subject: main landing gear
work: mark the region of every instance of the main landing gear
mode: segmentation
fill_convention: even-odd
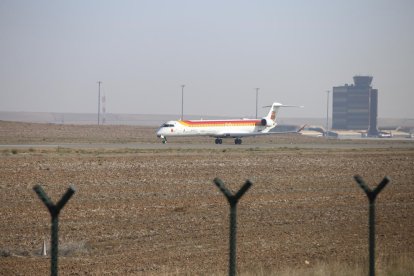
[[[241,145],[242,143],[242,139],[238,138],[237,137],[234,141],[235,144],[237,145]],[[222,139],[220,138],[216,138],[215,140],[215,144],[222,144]]]
[[[241,145],[242,143],[242,139],[238,138],[236,138],[234,142],[236,143],[234,144],[237,144]]]

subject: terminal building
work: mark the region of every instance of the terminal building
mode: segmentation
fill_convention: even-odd
[[[378,135],[377,123],[378,105],[378,90],[371,87],[371,83],[373,78],[372,76],[353,76],[354,84],[350,85],[346,84],[343,86],[339,86],[333,87],[332,129],[357,130],[368,130],[368,134],[373,136]]]

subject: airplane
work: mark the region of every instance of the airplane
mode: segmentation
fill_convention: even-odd
[[[220,120],[187,120],[169,121],[161,125],[157,132],[157,137],[162,139],[162,143],[167,143],[167,137],[180,136],[209,136],[215,138],[215,144],[222,144],[222,138],[235,138],[234,142],[239,145],[242,144],[242,137],[279,134],[288,132],[268,132],[277,125],[276,120],[276,116],[280,107],[304,107],[300,106],[284,105],[276,102],[269,106],[264,107],[271,107],[267,115],[267,116],[260,119],[242,119]],[[295,132],[300,132],[303,128],[302,128]]]

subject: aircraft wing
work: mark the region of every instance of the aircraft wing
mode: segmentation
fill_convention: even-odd
[[[261,132],[241,133],[226,133],[214,134],[210,135],[211,137],[220,138],[235,138],[250,137],[254,136],[271,135],[276,135],[294,133],[299,133],[304,129],[306,125],[304,125],[299,129],[295,131],[291,131],[275,132]]]

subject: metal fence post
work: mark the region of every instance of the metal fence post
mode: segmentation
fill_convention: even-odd
[[[224,194],[228,201],[230,206],[230,233],[229,250],[230,248],[229,257],[229,275],[232,276],[236,275],[236,245],[237,223],[237,204],[239,200],[250,187],[251,187],[252,183],[248,179],[245,183],[235,195],[229,190],[225,186],[221,179],[215,177],[214,182],[220,190]]]
[[[66,192],[59,201],[56,205],[55,205],[44,191],[40,185],[34,185],[33,189],[48,209],[51,215],[51,276],[58,276],[58,224],[59,214],[61,210],[67,202],[75,192],[75,188],[71,185]]]
[[[375,201],[377,196],[380,192],[391,180],[386,176],[373,191],[368,187],[360,175],[355,175],[354,178],[355,180],[365,192],[368,198],[369,202],[369,276],[375,276]]]

